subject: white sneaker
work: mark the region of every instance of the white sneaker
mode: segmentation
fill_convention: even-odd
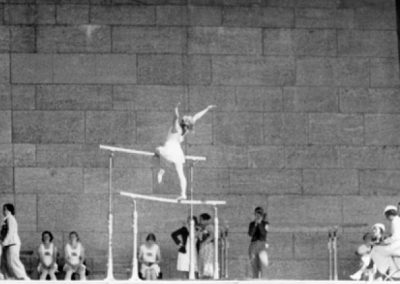
[[[165,171],[164,169],[160,169],[157,175],[157,180],[159,184],[162,182],[163,176],[165,172]]]
[[[361,274],[358,272],[355,273],[349,276],[352,280],[354,280],[359,281],[361,278]]]

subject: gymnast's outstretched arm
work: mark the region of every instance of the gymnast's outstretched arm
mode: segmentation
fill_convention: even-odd
[[[194,115],[193,116],[193,123],[194,123],[203,116],[211,109],[217,106],[213,105],[209,105],[209,106]]]
[[[173,127],[173,132],[179,132],[179,133],[181,132],[181,128],[179,122],[179,111],[178,106],[179,108],[180,103],[178,103],[175,108],[174,113],[173,124],[172,129]]]

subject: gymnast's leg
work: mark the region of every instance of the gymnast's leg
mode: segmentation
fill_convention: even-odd
[[[185,178],[183,163],[175,162],[177,163],[174,163],[176,171],[178,175],[181,190],[181,194],[179,198],[177,199],[187,199],[186,193],[187,183],[186,176]]]
[[[160,184],[162,182],[163,176],[165,172],[161,164],[162,164],[162,160],[161,147],[157,147],[155,151],[155,154],[153,159],[156,167],[157,169],[157,182]]]

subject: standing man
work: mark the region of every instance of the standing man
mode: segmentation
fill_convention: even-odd
[[[254,279],[261,278],[263,267],[268,267],[268,259],[267,250],[268,246],[267,242],[267,234],[269,223],[266,219],[266,214],[261,206],[254,209],[255,219],[249,225],[249,229],[248,233],[251,238],[251,242],[249,248],[249,256],[252,269],[252,275]]]

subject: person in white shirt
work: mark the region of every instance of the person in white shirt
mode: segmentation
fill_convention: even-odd
[[[38,272],[40,276],[40,280],[45,280],[49,274],[51,280],[57,280],[55,273],[57,272],[58,266],[56,262],[57,256],[57,248],[53,242],[53,237],[52,233],[48,231],[44,231],[42,234],[42,242],[39,246],[38,251],[39,261]]]
[[[71,280],[73,273],[78,273],[80,277],[80,280],[86,280],[86,267],[83,263],[85,259],[85,252],[84,248],[79,239],[77,232],[73,231],[69,235],[69,241],[65,247],[65,261],[64,270],[66,274],[65,276],[65,280]]]
[[[3,213],[4,217],[2,227],[2,241],[1,243],[3,252],[6,258],[6,265],[5,278],[12,278],[24,280],[29,280],[31,279],[27,276],[25,268],[20,259],[20,254],[21,242],[20,238],[18,234],[18,225],[14,215],[15,215],[15,209],[13,204],[8,203],[3,206]]]
[[[379,245],[374,246],[371,252],[371,256],[379,272],[384,275],[389,271],[397,270],[397,262],[395,263],[396,259],[400,256],[400,218],[398,215],[398,211],[396,207],[392,205],[387,205],[384,211],[385,217],[390,221],[391,225],[391,235],[387,238]]]
[[[146,238],[146,243],[140,246],[139,255],[139,262],[141,263],[141,267],[140,272],[142,276],[145,280],[156,280],[159,276],[160,272],[160,268],[159,264],[161,260],[161,255],[159,246],[156,242],[156,238],[154,234],[150,233]]]

